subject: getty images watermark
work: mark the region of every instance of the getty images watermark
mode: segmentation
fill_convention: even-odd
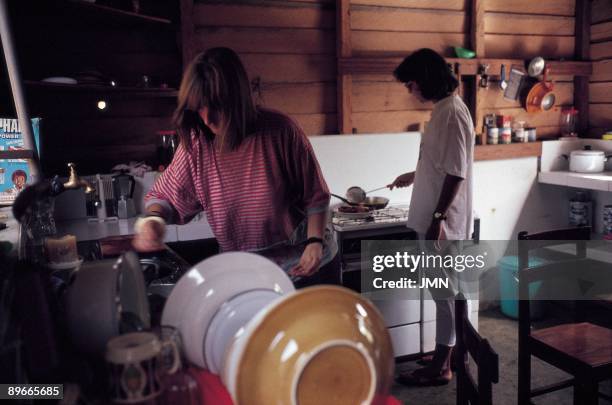
[[[576,241],[520,241],[516,240],[472,241],[441,241],[437,243],[414,240],[363,240],[361,244],[360,267],[361,294],[372,300],[418,300],[431,294],[435,298],[450,298],[461,292],[467,297],[478,297],[490,301],[524,299],[535,300],[587,300],[612,299],[612,240]],[[519,288],[519,279],[525,288]]]
[[[372,286],[377,289],[412,288],[450,288],[450,272],[461,272],[473,270],[483,270],[486,266],[487,251],[477,255],[465,254],[460,254],[457,249],[452,249],[452,254],[444,254],[440,245],[441,253],[426,253],[422,251],[417,254],[412,254],[406,251],[397,251],[393,254],[384,254],[374,255],[372,259],[372,272],[378,273],[394,271],[413,274],[420,270],[423,274],[418,278],[402,276],[398,279],[386,279],[381,275],[372,279]],[[434,277],[428,277],[431,272]]]

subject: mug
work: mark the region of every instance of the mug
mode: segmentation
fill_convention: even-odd
[[[153,399],[160,395],[163,389],[163,374],[177,369],[180,363],[178,356],[174,356],[175,364],[165,365],[161,356],[167,345],[172,353],[179,353],[172,339],[161,342],[155,334],[147,332],[135,332],[119,336],[110,340],[107,345],[106,360],[109,365],[110,377],[110,396],[113,403],[126,404],[142,403]]]

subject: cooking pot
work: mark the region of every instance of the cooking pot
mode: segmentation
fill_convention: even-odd
[[[544,70],[543,80],[534,84],[529,90],[524,101],[526,111],[530,113],[535,113],[550,110],[554,105],[556,97],[553,91],[554,87],[552,81],[547,82],[546,77],[549,71],[549,67]]]
[[[569,156],[567,154],[562,156],[569,160],[570,164],[570,171],[581,173],[596,173],[604,171],[605,162],[612,157],[612,155],[606,155],[603,151],[593,150],[590,145],[586,145],[584,149],[572,151]]]

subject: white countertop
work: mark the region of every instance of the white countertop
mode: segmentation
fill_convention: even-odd
[[[611,171],[596,173],[579,173],[567,171],[550,171],[548,172],[540,172],[538,176],[538,181],[541,183],[565,186],[602,191],[612,191],[612,173]]]
[[[58,235],[69,234],[75,235],[78,241],[98,240],[107,237],[113,236],[130,235],[134,235],[134,227],[137,217],[101,222],[89,220],[85,218],[81,219],[68,220],[56,222],[57,231]],[[215,238],[208,223],[203,215],[198,215],[194,220],[187,224],[181,225],[168,225],[166,228],[165,242],[185,241]]]

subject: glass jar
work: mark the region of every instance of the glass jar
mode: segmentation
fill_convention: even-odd
[[[578,110],[573,107],[569,108],[563,108],[561,112],[560,124],[561,130],[561,135],[564,137],[577,137],[578,114]]]

